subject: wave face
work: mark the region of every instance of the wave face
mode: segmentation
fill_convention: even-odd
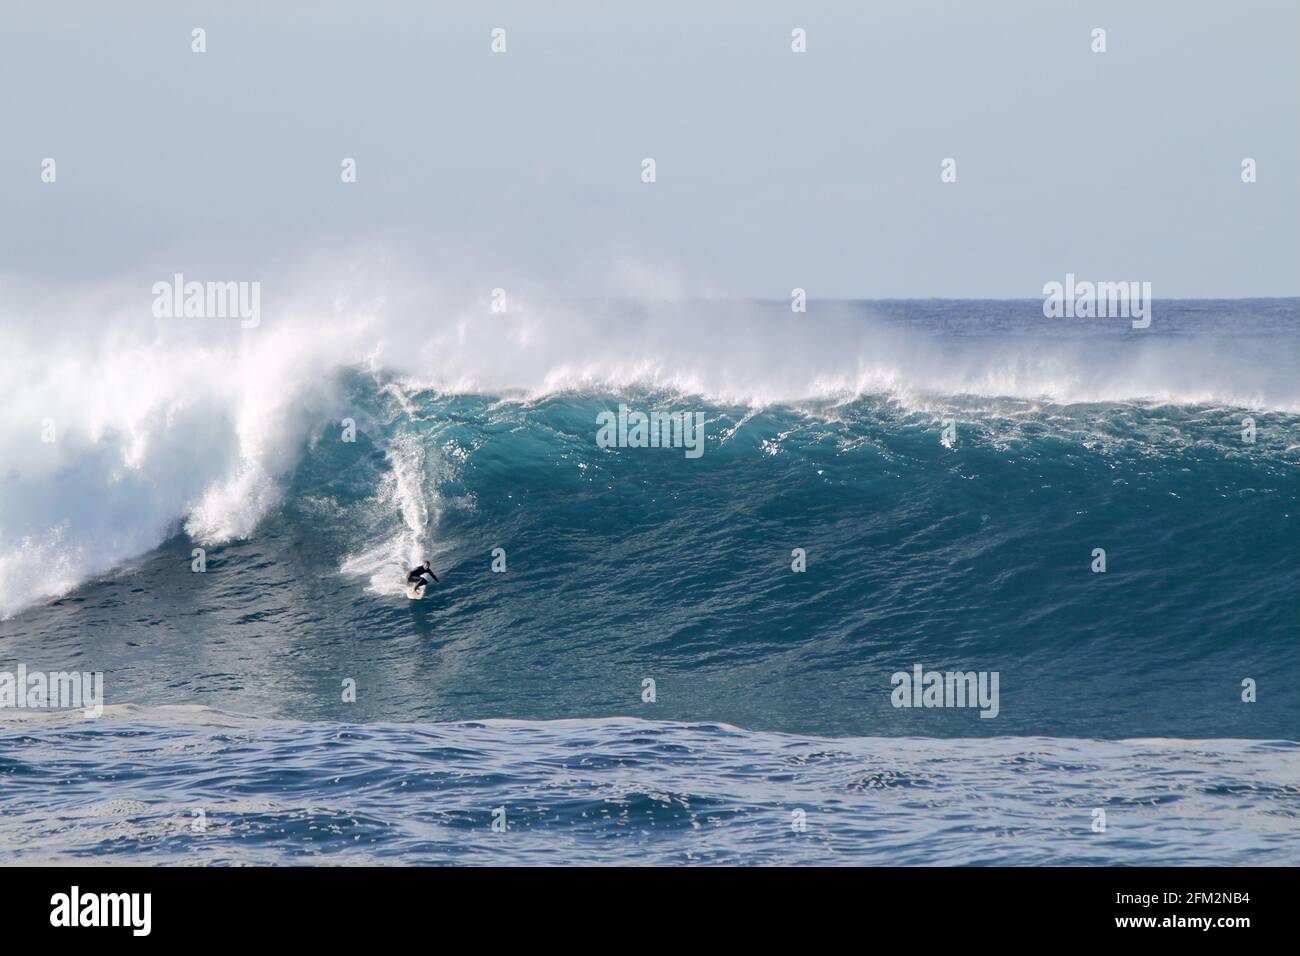
[[[157,864],[456,863],[531,865],[585,864],[1124,865],[1294,865],[1300,861],[1300,796],[1295,743],[1262,741],[814,738],[745,731],[733,727],[624,719],[411,725],[248,720],[196,708],[125,708],[92,724],[54,717],[0,724],[0,768],[7,794],[0,835],[11,862],[29,864],[119,859]],[[1097,809],[1105,809],[1106,832],[1092,832]],[[101,788],[104,778],[115,781],[111,798]]]
[[[786,305],[522,307],[496,324],[453,317],[402,324],[378,306],[306,328],[293,316],[198,342],[170,330],[42,362],[17,334],[6,351],[8,428],[0,516],[0,634],[8,656],[34,667],[105,670],[110,703],[197,703],[280,718],[354,720],[552,719],[623,714],[674,720],[717,720],[761,730],[836,735],[1297,737],[1300,658],[1294,639],[1300,417],[1295,301],[1157,303],[1152,328],[1140,332],[1114,320],[1044,320],[1038,302],[848,303],[793,317]],[[890,704],[891,675],[915,666],[1000,673],[1001,713],[991,721],[968,709],[899,709]],[[599,447],[596,418],[619,405],[703,414],[705,452],[692,460],[680,449]],[[402,596],[402,571],[427,556],[443,582],[425,602]],[[61,423],[57,442],[35,441],[44,414]],[[357,680],[357,703],[339,701],[343,679]],[[791,572],[793,549],[806,550],[807,572]],[[194,548],[206,549],[206,572],[191,573]],[[1258,684],[1258,702],[1241,702],[1244,679]],[[1090,571],[1096,548],[1106,550],[1107,572]],[[356,421],[356,441],[343,441],[342,419]],[[647,678],[658,688],[653,705],[640,697]],[[499,547],[508,570],[490,570]]]

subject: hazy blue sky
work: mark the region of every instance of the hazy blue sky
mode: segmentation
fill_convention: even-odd
[[[0,273],[40,279],[94,280],[144,269],[249,278],[316,253],[380,244],[432,273],[452,269],[471,282],[533,284],[567,296],[610,294],[629,276],[673,276],[686,289],[720,295],[786,297],[798,285],[815,297],[1039,296],[1043,283],[1072,271],[1083,278],[1151,280],[1156,296],[1296,295],[1300,5],[1291,0],[1126,2],[666,3],[317,3],[0,0]],[[359,183],[340,183],[342,157],[358,159]],[[1240,182],[1241,158],[1258,160],[1258,183]],[[491,28],[507,29],[507,54],[489,51]],[[1090,29],[1106,28],[1108,53],[1090,52]],[[207,29],[208,53],[190,52],[190,30]],[[957,184],[939,182],[943,158],[957,158]],[[40,183],[42,158],[57,159],[57,184]],[[792,28],[807,29],[808,53],[790,52]],[[658,183],[640,182],[642,158],[656,158]]]

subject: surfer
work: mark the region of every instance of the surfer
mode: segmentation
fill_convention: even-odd
[[[426,560],[423,562],[422,566],[410,571],[407,576],[407,581],[408,585],[412,586],[416,593],[422,592],[427,586],[430,580],[436,583],[439,583],[437,578],[430,569],[430,562]]]

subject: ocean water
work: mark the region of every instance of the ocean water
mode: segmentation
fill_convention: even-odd
[[[820,738],[748,731],[725,725],[610,718],[574,720],[347,724],[238,717],[194,707],[139,708],[127,705],[91,722],[50,717],[2,729],[6,836],[23,835],[6,850],[8,862],[75,863],[134,858],[160,863],[646,864],[1118,865],[1147,863],[1238,865],[1295,864],[1300,858],[1295,837],[1300,784],[1295,742],[1146,740],[1102,741],[1062,738]],[[1092,831],[1098,809],[1106,811],[1106,832]]]
[[[1295,639],[1300,592],[1300,301],[1156,301],[1153,323],[1044,319],[1039,300],[836,303],[793,316],[788,305],[567,303],[492,318],[427,317],[410,343],[367,314],[272,317],[259,329],[95,339],[56,363],[19,324],[0,341],[0,669],[103,671],[108,713],[98,720],[0,709],[0,858],[215,862],[1300,863],[1300,646]],[[705,449],[599,447],[596,416],[622,406],[703,414]],[[996,717],[969,707],[895,707],[892,676],[917,667],[998,674]],[[423,602],[404,597],[403,574],[426,557],[442,581]],[[49,419],[59,437],[42,443],[36,423]]]

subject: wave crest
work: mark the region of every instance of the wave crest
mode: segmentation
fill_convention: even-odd
[[[814,304],[808,314],[793,314],[785,303],[705,302],[654,305],[605,302],[544,306],[516,299],[502,315],[472,296],[459,297],[387,272],[354,267],[283,284],[291,292],[263,297],[268,311],[256,329],[218,320],[152,318],[148,281],[66,301],[0,302],[6,320],[0,338],[0,608],[3,617],[147,551],[181,526],[197,542],[211,544],[249,535],[283,495],[283,482],[314,433],[348,411],[336,386],[339,370],[360,367],[409,389],[535,397],[567,391],[665,389],[725,405],[751,406],[885,394],[914,409],[957,395],[1018,398],[1062,404],[1142,400],[1263,410],[1300,411],[1294,300],[1270,307],[1274,321],[1262,325],[1178,319],[1178,303],[1158,303],[1153,329],[1133,335],[1120,326],[1052,325],[1034,314],[1035,303],[931,303],[905,308],[883,304]],[[395,510],[401,524],[379,554],[356,555],[345,567],[374,579],[391,565],[423,557],[434,499],[423,450],[398,441],[387,449],[394,479],[376,506]]]

